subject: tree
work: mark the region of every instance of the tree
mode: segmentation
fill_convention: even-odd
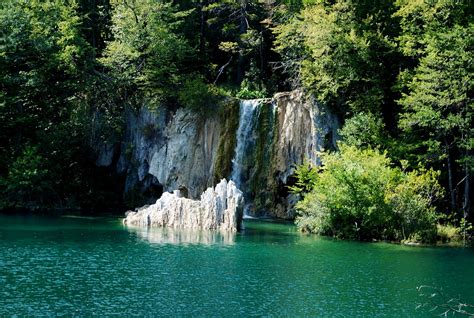
[[[339,133],[344,143],[348,145],[355,146],[359,148],[365,148],[369,147],[374,148],[383,147],[387,142],[387,135],[382,119],[379,117],[370,113],[358,113],[346,121]]]
[[[152,99],[160,100],[172,96],[182,82],[185,74],[184,65],[185,60],[192,57],[193,52],[184,37],[176,31],[186,13],[177,11],[175,7],[169,2],[159,2],[152,0],[116,0],[111,2],[112,8],[112,31],[114,35],[114,40],[108,43],[101,62],[109,68],[114,78],[125,86],[124,96],[125,100],[130,99],[128,95],[138,89]]]
[[[473,166],[472,149],[474,142],[474,108],[472,99],[473,79],[473,38],[474,24],[467,19],[466,7],[462,5],[458,6],[447,2],[435,2],[431,3],[418,1],[411,3],[407,2],[401,5],[397,15],[401,17],[401,23],[404,32],[399,39],[403,53],[417,59],[417,65],[412,69],[407,69],[400,77],[405,90],[398,102],[403,108],[404,112],[401,116],[400,127],[408,134],[414,135],[420,141],[418,151],[424,159],[433,164],[445,161],[448,176],[447,181],[450,197],[451,211],[462,210],[464,219],[469,215],[471,207],[470,198],[472,194],[471,183]],[[462,204],[458,198],[458,188],[463,185]],[[415,27],[421,23],[426,26],[424,31]]]
[[[389,2],[379,2],[375,5],[365,1],[342,1],[322,2],[304,7],[300,14],[292,18],[288,22],[276,27],[275,32],[277,36],[275,50],[281,54],[284,66],[290,73],[297,85],[301,81],[302,85],[321,102],[330,104],[343,112],[390,112],[390,88],[396,75],[391,65],[396,64],[397,54],[387,37],[394,34],[395,23],[391,16],[394,8]]]
[[[267,64],[265,53],[269,49],[269,45],[265,44],[270,40],[266,39],[266,29],[262,22],[268,15],[269,7],[265,5],[262,1],[250,0],[228,1],[230,0],[221,0],[219,1],[209,1],[204,9],[207,14],[208,39],[211,52],[214,56],[211,63],[217,62],[221,64],[218,69],[216,83],[219,78],[224,68],[234,67],[235,71],[235,76],[231,81],[239,85],[246,77],[253,76],[248,80],[255,81],[261,81],[265,76]],[[253,74],[248,74],[249,60],[253,61],[259,71]],[[230,56],[223,62],[219,57],[224,51]]]
[[[88,186],[89,178],[88,172],[93,163],[89,161],[89,146],[86,140],[89,114],[87,102],[91,100],[91,84],[96,80],[93,74],[94,62],[93,50],[86,40],[82,31],[83,16],[79,14],[77,1],[22,1],[12,0],[3,2],[0,6],[0,94],[0,129],[2,133],[0,137],[0,190],[3,207],[65,207],[74,202],[79,205],[77,198],[91,190]]]
[[[406,172],[394,167],[386,155],[372,149],[360,150],[353,146],[340,144],[340,153],[322,153],[321,157],[323,165],[315,179],[312,177],[312,189],[296,206],[298,213],[296,223],[301,229],[315,233],[346,238],[365,240],[376,239],[413,239],[430,241],[434,239],[436,231],[435,223],[436,219],[432,204],[441,191],[436,180],[438,174],[432,170]],[[303,175],[298,172],[297,176]]]

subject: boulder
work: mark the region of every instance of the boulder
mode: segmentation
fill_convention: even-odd
[[[214,187],[210,187],[201,194],[200,200],[192,200],[185,197],[181,194],[180,190],[174,190],[173,193],[165,192],[155,204],[139,209],[134,212],[127,212],[126,217],[123,222],[127,225],[147,227],[162,227],[188,229],[217,230],[221,230],[234,232],[239,230],[241,225],[243,214],[243,194],[236,186],[234,182],[223,179]]]

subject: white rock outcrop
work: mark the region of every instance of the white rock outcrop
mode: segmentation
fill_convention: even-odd
[[[127,225],[147,227],[164,227],[186,229],[219,230],[235,232],[240,229],[243,215],[243,194],[236,186],[234,182],[223,179],[213,188],[211,187],[202,193],[200,200],[193,200],[183,197],[178,189],[171,193],[165,192],[155,204],[142,208],[135,212],[127,212],[126,217],[123,222]]]

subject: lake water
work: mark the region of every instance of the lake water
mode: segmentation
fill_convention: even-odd
[[[293,225],[256,221],[245,221],[245,230],[241,233],[224,235],[208,232],[185,232],[156,229],[126,229],[118,218],[77,218],[13,217],[1,216],[0,221],[0,316],[51,315],[194,316],[322,316],[334,317],[355,316],[421,317],[434,316],[440,309],[430,312],[431,305],[416,309],[426,298],[419,295],[416,286],[427,285],[442,288],[446,297],[460,297],[464,302],[474,303],[474,253],[473,249],[407,247],[383,243],[363,243],[338,241],[299,234]]]

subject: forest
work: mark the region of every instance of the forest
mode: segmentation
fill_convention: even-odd
[[[205,118],[215,116],[228,99],[267,98],[278,92],[298,89],[330,108],[343,124],[337,149],[329,149],[321,155],[323,167],[302,164],[295,172],[297,182],[290,189],[301,195],[296,222],[302,229],[316,233],[356,239],[409,239],[431,241],[436,234],[449,232],[466,235],[472,228],[474,122],[473,82],[474,22],[472,1],[438,0],[54,0],[3,0],[0,5],[0,207],[4,211],[77,208],[93,212],[124,206],[119,177],[95,165],[92,142],[96,137],[113,143],[124,133],[124,108],[137,109],[145,104],[151,107],[188,108]],[[100,121],[101,131],[93,130],[95,121]]]

